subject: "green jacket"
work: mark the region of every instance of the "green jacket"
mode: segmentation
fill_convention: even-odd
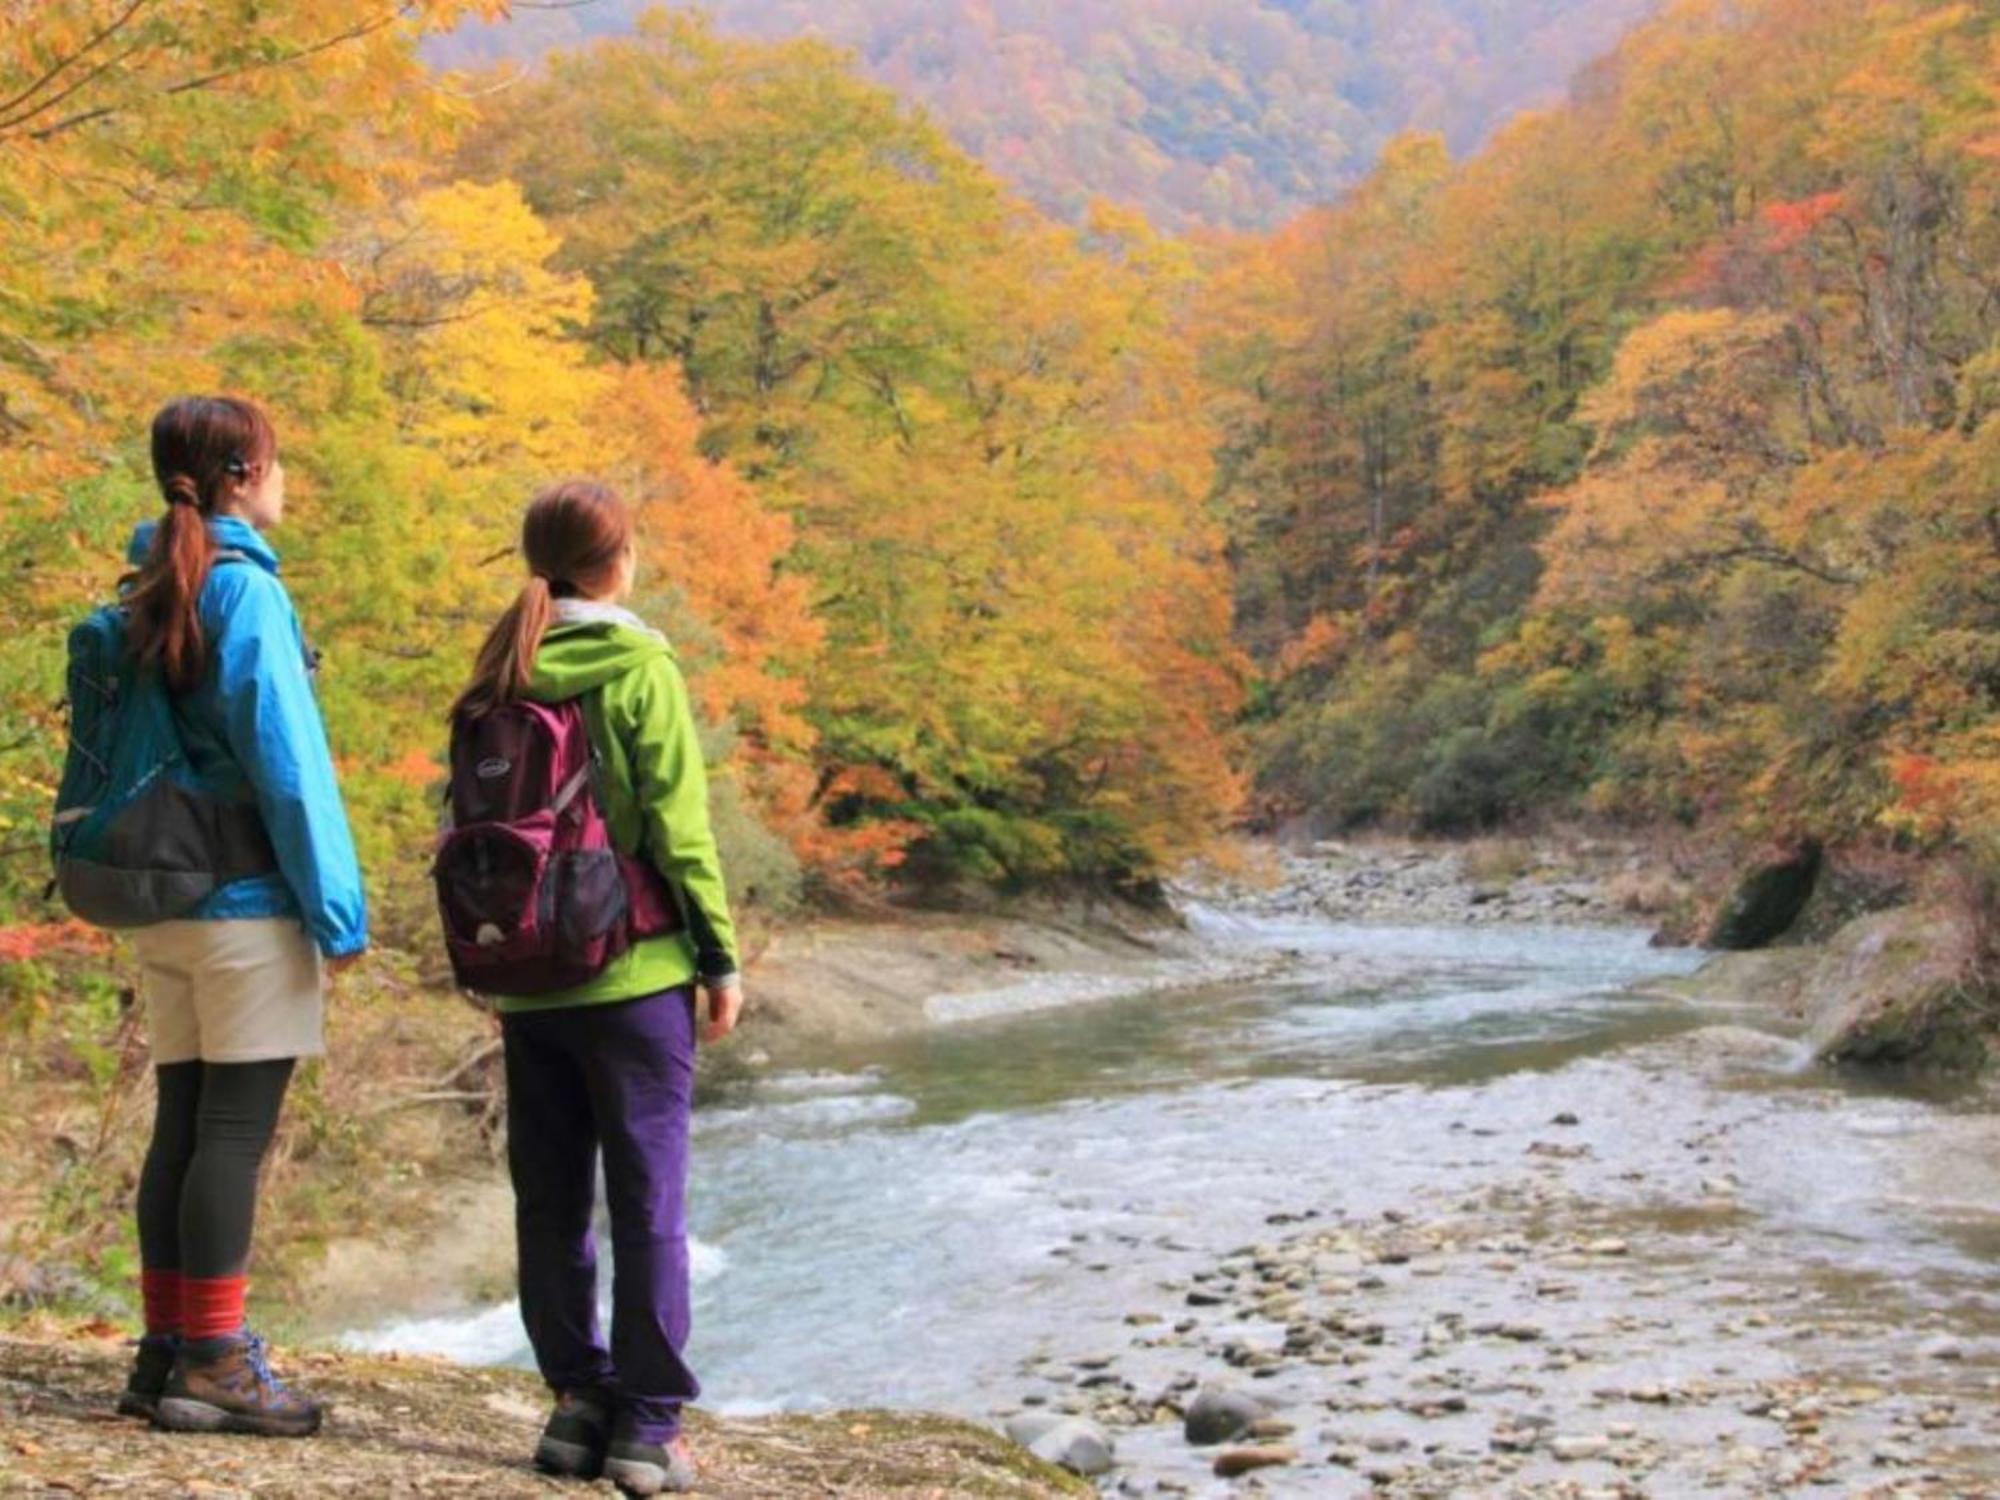
[[[620,852],[647,857],[668,878],[684,917],[683,930],[640,941],[583,987],[552,994],[498,999],[502,1013],[617,1001],[736,972],[736,941],[708,813],[706,772],[686,685],[668,642],[622,611],[601,608],[570,612],[594,617],[567,624],[560,613],[538,651],[527,696],[542,703],[582,697],[587,731],[604,764],[599,791],[611,838]]]

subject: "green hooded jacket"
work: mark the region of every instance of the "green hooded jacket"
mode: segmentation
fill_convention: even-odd
[[[538,702],[558,702],[581,696],[589,738],[603,761],[602,808],[615,846],[623,853],[647,857],[668,880],[685,919],[682,930],[640,941],[584,986],[552,994],[498,999],[502,1013],[619,1001],[682,985],[698,976],[711,979],[736,972],[736,941],[708,813],[706,772],[686,685],[668,641],[620,610],[600,609],[596,618],[566,623],[561,606],[539,649],[527,695]]]

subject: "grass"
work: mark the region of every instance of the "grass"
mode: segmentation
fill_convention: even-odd
[[[253,1308],[276,1328],[285,1326],[287,1297],[335,1238],[392,1236],[422,1230],[450,1182],[490,1174],[496,1121],[486,1086],[498,1060],[488,1056],[462,1068],[495,1034],[494,1022],[448,992],[424,989],[393,955],[376,955],[342,977],[328,1004],[329,1055],[299,1068],[266,1169],[259,1210]],[[0,1314],[49,1307],[98,1318],[126,1318],[133,1309],[137,1256],[131,1206],[150,1128],[154,1092],[141,1007],[133,1002],[130,967],[115,947],[103,946],[0,964],[0,1128],[12,1146],[0,1162]]]

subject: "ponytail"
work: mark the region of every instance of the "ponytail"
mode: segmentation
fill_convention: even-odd
[[[129,636],[140,666],[160,669],[171,692],[191,691],[202,678],[206,663],[206,647],[197,605],[213,562],[216,548],[201,515],[195,481],[185,474],[176,474],[163,483],[170,503],[155,532],[147,560],[128,581]]]
[[[593,595],[613,583],[632,539],[631,513],[611,487],[591,479],[571,479],[552,485],[534,498],[523,517],[521,551],[532,575],[513,604],[501,615],[480,649],[469,684],[453,705],[453,715],[479,716],[524,697],[539,648],[553,620],[555,598]]]
[[[189,692],[201,682],[206,668],[206,647],[198,605],[217,552],[207,525],[228,482],[255,479],[276,459],[276,438],[268,418],[252,403],[228,397],[185,397],[169,403],[155,417],[151,431],[152,466],[167,506],[143,564],[124,579],[130,649],[142,668],[160,669],[171,692]]]
[[[535,658],[553,617],[552,593],[547,578],[532,575],[514,602],[502,613],[479,650],[471,681],[453,706],[453,714],[477,717],[522,697],[532,675]]]

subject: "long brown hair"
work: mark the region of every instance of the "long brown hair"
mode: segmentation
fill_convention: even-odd
[[[256,405],[231,397],[183,397],[164,406],[155,417],[151,431],[151,462],[167,506],[143,564],[125,579],[129,641],[142,666],[158,665],[173,691],[188,691],[200,681],[207,664],[198,605],[216,550],[206,525],[227,482],[257,480],[276,458],[276,434],[269,420]]]
[[[521,551],[531,574],[519,595],[494,625],[478,653],[471,681],[453,706],[453,714],[480,715],[522,696],[531,677],[536,653],[551,622],[555,598],[608,593],[633,535],[629,509],[612,487],[591,479],[570,479],[547,488],[530,503],[523,520]]]

